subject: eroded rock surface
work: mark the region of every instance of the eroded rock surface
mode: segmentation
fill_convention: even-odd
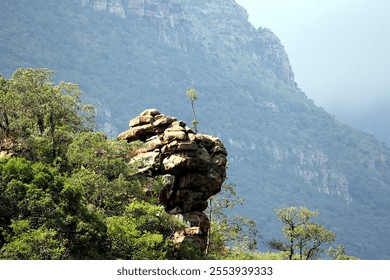
[[[208,206],[208,199],[219,192],[226,176],[227,152],[223,144],[218,138],[203,134],[195,134],[184,122],[163,114],[155,109],[149,109],[144,111],[138,116],[130,121],[130,129],[120,134],[118,139],[130,142],[140,140],[146,144],[136,151],[131,159],[138,167],[138,172],[149,172],[154,176],[163,176],[164,186],[159,195],[159,200],[164,206],[166,211],[174,215],[180,215],[190,226],[184,231],[175,234],[176,241],[181,242],[185,239],[197,242],[201,249],[205,250],[207,242],[207,236],[210,225],[208,218],[203,212]]]

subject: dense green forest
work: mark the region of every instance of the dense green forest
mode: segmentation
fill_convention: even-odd
[[[210,234],[210,245],[207,252],[201,252],[191,243],[174,244],[171,238],[174,232],[185,228],[185,223],[179,217],[166,213],[158,200],[158,194],[161,183],[158,178],[136,174],[128,159],[131,151],[143,144],[109,139],[103,132],[93,132],[95,107],[82,104],[80,100],[81,91],[76,84],[62,82],[55,84],[52,80],[53,71],[46,69],[17,69],[9,80],[0,75],[0,223],[0,259],[219,259],[315,259],[323,257],[339,259],[349,259],[342,246],[327,249],[336,240],[333,233],[311,219],[319,213],[307,209],[294,207],[277,209],[276,213],[282,223],[285,240],[271,240],[268,253],[257,250],[257,238],[259,233],[253,220],[240,216],[229,216],[225,212],[243,201],[237,194],[233,185],[226,183],[221,194],[213,198],[209,209],[212,226]]]

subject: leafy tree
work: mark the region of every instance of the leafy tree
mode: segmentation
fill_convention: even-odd
[[[208,253],[217,256],[223,257],[232,251],[241,252],[246,252],[255,251],[257,247],[257,240],[260,236],[260,234],[256,227],[256,223],[250,219],[239,215],[229,216],[224,212],[232,209],[235,205],[243,203],[243,199],[239,197],[235,190],[235,185],[229,184],[224,184],[220,193],[216,196],[210,199],[209,214],[209,218],[211,222],[210,233],[210,237],[208,249]]]
[[[109,244],[107,236],[107,227],[104,220],[104,216],[98,211],[87,203],[79,187],[69,184],[69,182],[65,182],[60,194],[60,201],[57,209],[55,210],[56,218],[55,222],[53,226],[58,231],[60,238],[66,240],[67,248],[70,259],[106,259],[109,255]]]
[[[75,136],[68,148],[67,155],[70,168],[76,170],[83,168],[90,170],[98,174],[102,174],[109,179],[117,178],[121,175],[126,177],[130,176],[132,167],[126,163],[127,154],[133,149],[133,146],[125,141],[107,140],[107,136],[102,132],[82,132]]]
[[[347,255],[343,246],[340,245],[336,248],[330,247],[327,252],[331,257],[332,259],[337,260],[358,260],[358,258],[351,256]]]
[[[89,207],[77,185],[70,185],[68,179],[64,180],[62,175],[53,167],[40,163],[34,163],[22,158],[6,158],[0,160],[0,170],[1,174],[0,181],[0,227],[2,231],[0,237],[0,248],[5,248],[2,252],[4,258],[15,258],[19,253],[26,259],[33,259],[37,256],[45,257],[38,252],[38,247],[32,246],[36,237],[36,245],[46,239],[56,248],[60,245],[62,257],[78,259],[93,259],[106,257],[108,249],[107,240],[107,230],[100,214],[93,208]],[[34,251],[29,253],[26,247]]]
[[[77,85],[69,83],[61,82],[56,86],[51,77],[55,71],[44,68],[33,69],[29,68],[20,68],[15,71],[9,81],[0,76],[0,137],[3,139],[12,137],[26,141],[32,146],[37,160],[44,161],[51,163],[58,158],[63,158],[66,147],[70,142],[75,133],[85,130],[92,130],[95,111],[94,107],[90,105],[83,105],[80,100],[81,92]]]
[[[31,225],[37,225],[43,220],[48,221],[52,215],[52,211],[56,205],[53,197],[58,189],[58,181],[54,179],[56,175],[55,171],[49,168],[44,168],[41,163],[37,163],[33,164],[27,160],[20,158],[12,158],[10,159],[2,159],[0,162],[0,170],[1,174],[0,185],[0,202],[1,200],[0,213],[1,217],[0,222],[0,226],[6,231],[12,220],[19,219],[29,219]]]
[[[72,174],[69,179],[72,185],[78,185],[87,202],[102,210],[108,215],[118,215],[124,211],[124,208],[131,199],[135,198],[148,199],[143,190],[143,185],[146,184],[147,179],[139,175],[132,175],[133,166],[126,162],[126,156],[133,149],[132,145],[124,141],[107,140],[107,137],[102,133],[83,132],[77,135],[69,146],[67,156],[69,164]]]
[[[187,95],[190,101],[192,109],[193,116],[192,125],[194,129],[195,133],[198,133],[197,126],[199,123],[199,122],[196,116],[194,105],[194,103],[197,99],[197,91],[193,88],[186,90],[186,95]]]
[[[185,239],[180,243],[180,246],[174,248],[173,254],[171,258],[169,259],[180,260],[203,260],[208,258],[208,256],[204,254],[204,252],[200,249],[198,244],[196,244],[193,240]]]
[[[315,259],[319,257],[322,251],[320,247],[321,245],[334,242],[335,238],[335,234],[327,230],[322,225],[309,221],[320,213],[316,211],[312,211],[304,207],[297,208],[297,207],[277,208],[275,211],[279,219],[284,224],[283,229],[282,228],[285,238],[289,241],[285,242],[273,239],[269,243],[270,247],[285,252],[290,260],[296,258],[303,260]]]
[[[10,227],[13,229],[13,235],[6,236],[7,244],[1,248],[0,255],[0,259],[27,260],[55,260],[64,259],[66,255],[65,241],[57,238],[57,232],[52,229],[47,229],[44,225],[36,229],[32,228],[28,220],[17,220],[12,223]]]
[[[179,220],[173,216],[165,212],[162,207],[143,202],[134,201],[126,207],[126,210],[122,216],[107,217],[108,232],[111,244],[111,252],[114,258],[118,259],[165,259],[169,253],[173,250],[173,245],[170,241],[170,238],[176,230],[184,228],[184,224]]]

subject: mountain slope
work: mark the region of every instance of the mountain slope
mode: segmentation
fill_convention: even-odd
[[[199,131],[220,137],[228,149],[230,165],[228,172],[229,180],[237,185],[238,192],[246,199],[246,203],[237,211],[256,220],[265,242],[280,233],[280,226],[272,209],[286,205],[302,205],[320,212],[320,222],[336,233],[338,242],[346,247],[348,254],[363,258],[390,259],[390,220],[388,216],[390,205],[390,151],[373,137],[342,124],[322,109],[317,107],[295,84],[293,71],[282,44],[270,30],[261,28],[257,30],[247,21],[247,12],[232,0],[219,1],[161,0],[93,0],[53,1],[34,0],[27,2],[19,0],[4,3],[0,12],[0,73],[10,76],[17,67],[47,67],[56,70],[56,79],[77,82],[84,92],[85,101],[97,105],[99,128],[113,137],[127,128],[128,120],[147,108],[155,108],[164,113],[180,117],[191,123],[191,109],[185,93],[186,88],[196,87],[199,98],[195,104],[200,123]],[[259,249],[267,249],[264,244]]]

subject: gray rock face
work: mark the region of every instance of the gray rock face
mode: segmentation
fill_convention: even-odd
[[[80,0],[82,6],[96,10],[111,13],[123,18],[138,18],[150,21],[156,28],[159,40],[177,49],[186,51],[192,43],[202,44],[210,55],[223,55],[232,59],[239,53],[241,60],[251,61],[271,70],[276,77],[291,85],[296,86],[292,69],[287,53],[277,36],[268,29],[264,28],[255,29],[248,21],[248,12],[233,0],[136,0]]]
[[[256,49],[259,56],[262,60],[263,64],[270,68],[278,78],[290,84],[294,84],[294,74],[287,54],[283,46],[278,38],[270,29],[264,28],[259,28],[257,36],[258,38],[257,42],[258,46]]]
[[[202,251],[206,249],[208,230],[210,226],[209,220],[203,212],[208,206],[208,199],[219,192],[226,176],[227,152],[223,144],[218,138],[208,135],[194,133],[184,122],[160,113],[154,109],[149,109],[144,111],[137,117],[130,120],[130,129],[120,134],[118,139],[130,142],[140,140],[146,144],[137,150],[131,160],[137,165],[139,173],[150,172],[154,176],[163,176],[163,187],[159,195],[159,199],[167,212],[176,215],[180,214],[191,225],[186,230],[175,234],[175,240],[180,243],[185,239],[196,241]],[[199,221],[198,225],[195,221]]]

